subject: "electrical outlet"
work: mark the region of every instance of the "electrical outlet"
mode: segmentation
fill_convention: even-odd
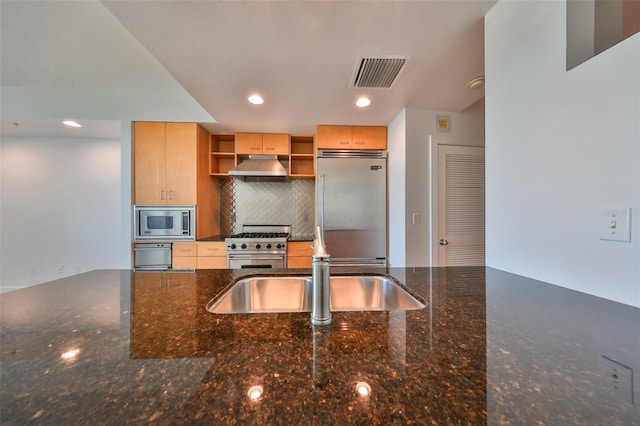
[[[59,274],[63,274],[64,272],[64,266],[60,265],[57,268],[57,270]]]
[[[35,265],[31,265],[30,269],[30,273],[33,275],[35,275],[37,272],[37,266]]]
[[[76,265],[75,267],[75,271],[76,273],[80,273],[81,271],[81,267],[80,265]]]
[[[625,401],[632,405],[634,404],[633,369],[607,356],[602,355],[599,360],[599,369],[602,381],[602,385],[608,396],[612,397],[619,401]]]

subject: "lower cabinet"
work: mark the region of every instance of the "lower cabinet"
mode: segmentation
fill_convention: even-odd
[[[179,242],[177,243],[173,243],[172,248],[172,269],[196,269],[196,265],[197,247],[196,242]]]
[[[215,242],[197,242],[197,254],[196,269],[227,269],[226,247],[224,241],[217,241]]]
[[[226,248],[224,241],[198,241],[196,242],[177,242],[173,244],[172,259],[172,269],[227,269]]]
[[[312,268],[312,259],[313,251],[311,247],[311,241],[289,241],[287,249],[287,268]]]

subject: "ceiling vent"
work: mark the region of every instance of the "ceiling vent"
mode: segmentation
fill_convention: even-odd
[[[353,80],[352,87],[363,88],[390,88],[403,68],[408,58],[395,56],[396,57],[360,57],[357,62]]]

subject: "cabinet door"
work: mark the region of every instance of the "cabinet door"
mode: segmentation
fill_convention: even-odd
[[[387,129],[383,126],[354,126],[352,129],[352,140],[354,149],[387,149]]]
[[[316,140],[317,148],[330,149],[348,149],[352,148],[352,130],[351,126],[329,126],[321,125],[317,127],[317,135]]]
[[[166,145],[166,124],[157,122],[134,122],[133,134],[134,156],[134,204],[165,204],[167,196],[166,189],[166,160],[167,156]]]
[[[167,161],[167,204],[179,205],[186,204],[197,204],[197,124],[193,123],[167,123]]]
[[[226,257],[197,257],[197,269],[227,269],[227,261]]]
[[[235,137],[235,148],[236,154],[262,154],[262,134],[256,133],[238,133]]]
[[[288,134],[262,134],[262,150],[263,154],[288,155],[289,151],[290,138]]]
[[[287,268],[293,269],[298,268],[311,268],[312,266],[312,258],[310,257],[288,257],[287,264]]]

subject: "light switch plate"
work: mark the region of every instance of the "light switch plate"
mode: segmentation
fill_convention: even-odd
[[[600,232],[600,239],[604,240],[631,242],[631,208],[608,207],[606,208],[602,208]]]

